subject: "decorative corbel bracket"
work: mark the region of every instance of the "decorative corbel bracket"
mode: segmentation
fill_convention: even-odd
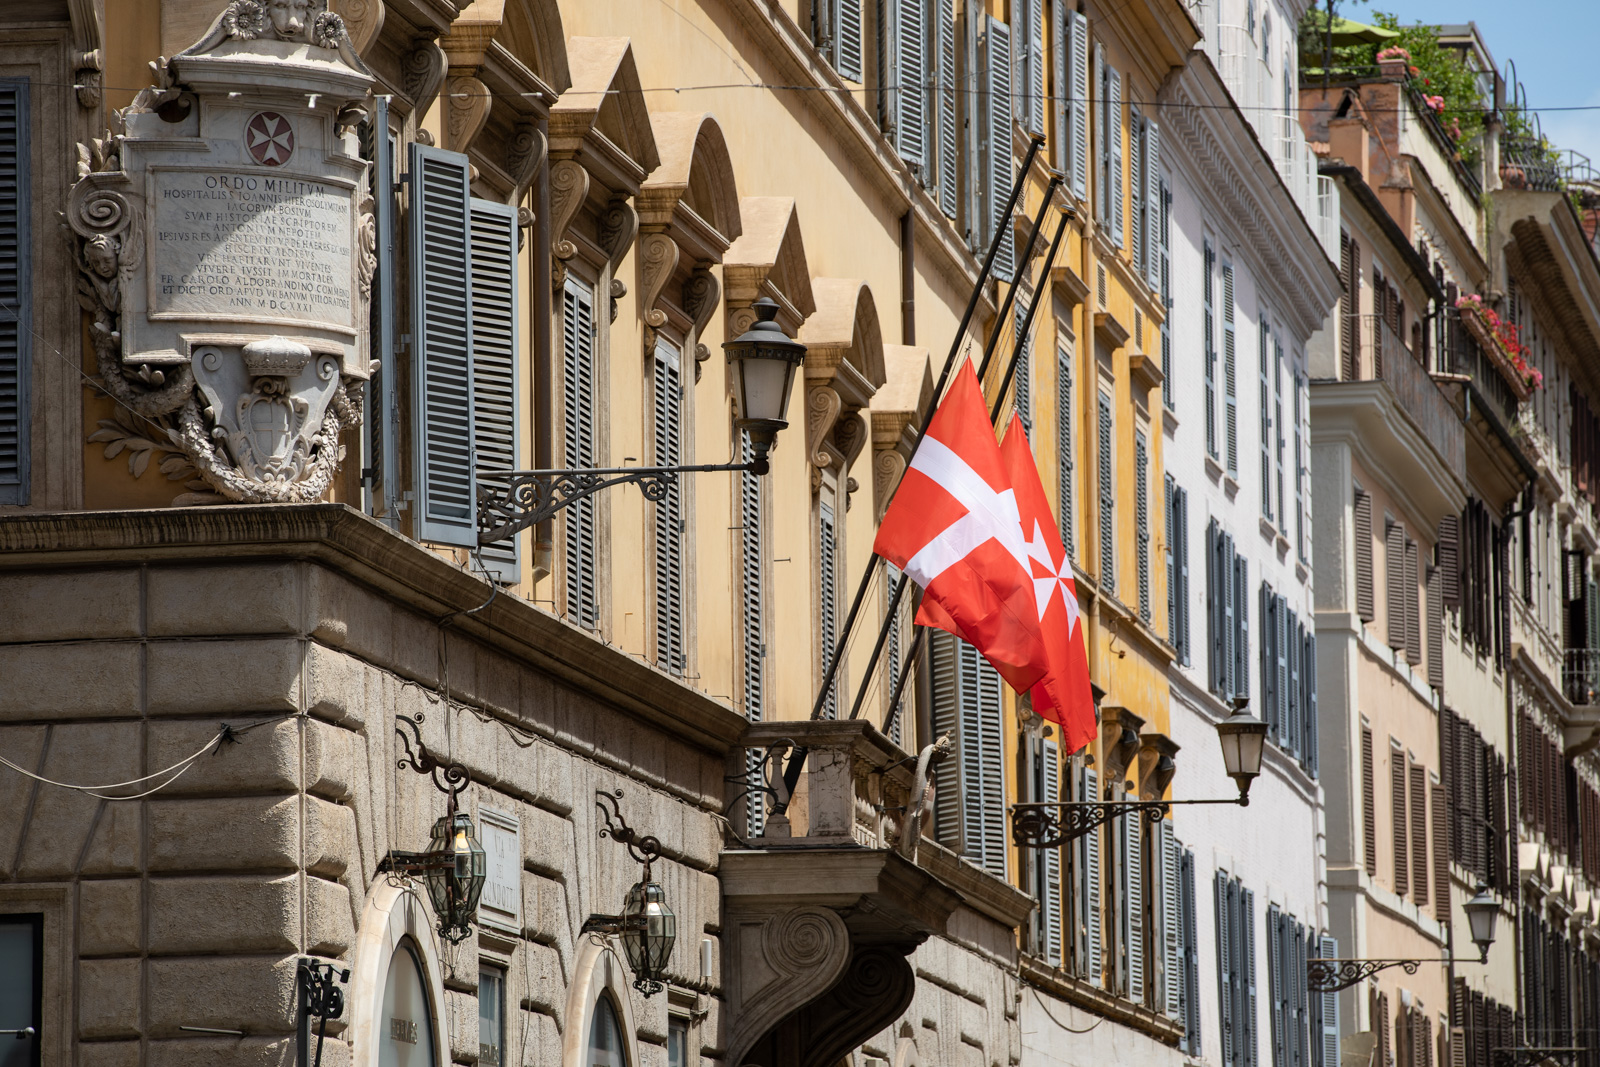
[[[597,236],[602,247],[606,253],[612,277],[610,288],[610,321],[615,323],[618,313],[619,301],[628,291],[626,283],[617,275],[621,261],[633,243],[639,228],[638,213],[624,194],[613,197],[599,221]]]
[[[680,255],[679,245],[667,233],[656,231],[645,234],[640,240],[641,252],[639,267],[641,276],[640,299],[640,311],[645,323],[644,350],[647,359],[653,354],[659,329],[667,323],[667,314],[656,305],[664,288],[676,271]]]
[[[413,114],[420,116],[426,113],[436,99],[447,69],[447,57],[438,43],[431,38],[420,37],[415,40],[413,49],[405,56],[403,63],[402,88],[412,104]]]
[[[790,1015],[823,996],[844,975],[851,957],[851,940],[845,924],[836,912],[825,907],[803,906],[769,916],[729,914],[738,982],[725,984],[731,995],[731,1026],[727,1042],[731,1062],[738,1063],[754,1043]]]
[[[814,491],[821,486],[820,472],[832,466],[833,458],[825,446],[842,411],[842,399],[832,386],[825,383],[807,384],[806,430],[807,456],[813,468],[812,485]]]
[[[562,159],[552,163],[550,168],[551,232],[552,251],[555,261],[552,272],[552,284],[557,290],[564,284],[566,269],[564,263],[576,253],[576,245],[565,237],[566,232],[588,195],[590,176],[582,166],[572,159]]]
[[[876,449],[873,461],[873,483],[876,522],[881,523],[892,495],[907,467],[906,457],[896,448]]]
[[[507,148],[506,169],[514,184],[506,198],[506,204],[518,205],[532,183],[547,154],[548,148],[547,140],[534,123],[519,123]]]
[[[79,104],[85,109],[92,110],[98,106],[102,98],[103,72],[103,60],[101,48],[91,51],[79,53],[74,72],[74,86]]]
[[[695,381],[700,381],[704,363],[710,358],[710,348],[700,339],[715,309],[720,295],[720,284],[707,265],[701,264],[696,267],[684,284],[683,291],[683,308],[692,320],[692,327],[695,340]]]
[[[447,81],[446,134],[449,149],[466,154],[486,123],[492,104],[492,98],[486,85],[470,73],[461,73],[450,76]]]

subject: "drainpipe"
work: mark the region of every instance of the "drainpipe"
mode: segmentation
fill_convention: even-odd
[[[915,344],[915,223],[914,212],[909,208],[900,218],[900,243],[902,336],[901,343],[908,346]]]
[[[553,396],[551,247],[549,168],[549,154],[546,150],[535,181],[535,212],[532,280],[533,400],[534,469],[550,469],[553,465]],[[546,520],[535,527],[532,578],[536,582],[552,573],[552,520]],[[548,120],[542,115],[536,119],[539,134],[548,146]]]

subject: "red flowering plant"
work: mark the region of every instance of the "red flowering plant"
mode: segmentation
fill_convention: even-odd
[[[1399,46],[1390,46],[1378,52],[1376,56],[1377,61],[1381,62],[1393,60],[1403,60],[1409,63],[1411,56],[1408,50]]]
[[[1517,375],[1527,390],[1541,388],[1543,383],[1542,373],[1529,362],[1530,348],[1520,340],[1519,327],[1514,323],[1504,320],[1492,309],[1484,305],[1481,298],[1475,294],[1467,294],[1459,298],[1456,303],[1457,310],[1474,314],[1486,328],[1500,354]]]

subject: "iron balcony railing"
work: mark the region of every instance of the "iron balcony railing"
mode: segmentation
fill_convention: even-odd
[[[1563,687],[1568,700],[1575,706],[1600,704],[1600,648],[1569,648],[1564,651],[1563,674]]]
[[[1501,372],[1494,366],[1473,335],[1461,321],[1461,312],[1455,308],[1447,308],[1444,317],[1443,343],[1439,363],[1441,372],[1469,377],[1476,392],[1492,409],[1503,425],[1509,430],[1516,420],[1518,407],[1517,397]]]
[[[1346,347],[1341,361],[1340,378],[1346,381],[1383,381],[1426,439],[1430,441],[1448,462],[1458,463],[1464,455],[1464,430],[1455,411],[1423,365],[1397,335],[1382,315],[1345,316],[1342,329],[1355,332],[1354,344]]]

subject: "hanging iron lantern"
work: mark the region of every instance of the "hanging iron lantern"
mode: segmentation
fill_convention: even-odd
[[[467,937],[474,920],[487,873],[486,853],[476,836],[474,825],[469,815],[459,812],[439,819],[432,829],[432,848],[424,854],[425,878],[429,896],[438,919],[440,935],[454,944]]]
[[[616,915],[593,914],[583,923],[582,932],[610,934],[620,936],[629,967],[635,975],[634,987],[646,998],[665,989],[663,978],[676,938],[676,916],[667,904],[664,888],[651,879],[651,863],[661,856],[661,843],[652,835],[641,835],[626,824],[617,802],[623,794],[597,791],[597,805],[606,824],[598,832],[601,837],[610,837],[626,846],[634,859],[643,865],[643,879],[628,890],[620,913]]]

